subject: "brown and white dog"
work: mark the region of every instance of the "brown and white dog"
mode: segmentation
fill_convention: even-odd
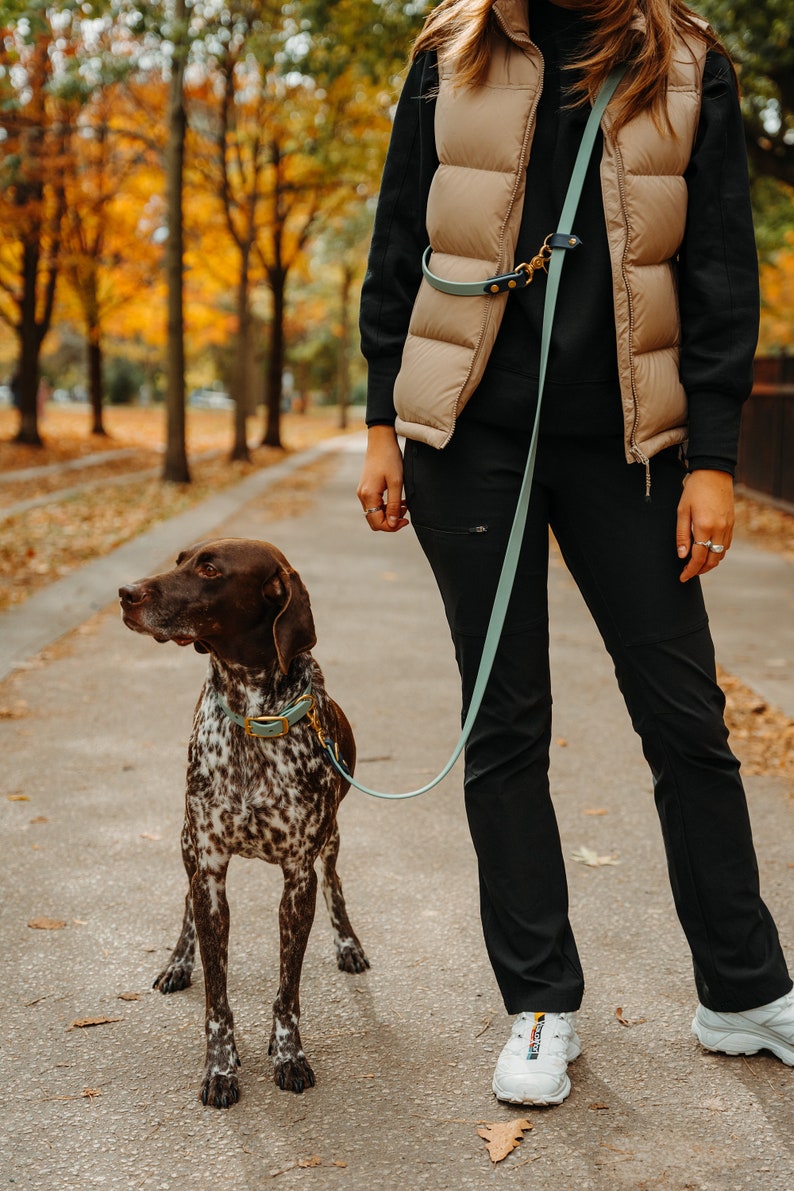
[[[299,986],[303,958],[314,916],[317,885],[315,861],[320,859],[321,883],[334,931],[338,967],[345,972],[361,972],[370,965],[349,921],[336,866],[339,847],[337,809],[349,786],[331,764],[311,719],[334,741],[351,771],[355,760],[353,734],[343,713],[326,692],[322,672],[309,651],[317,643],[308,594],[300,578],[280,552],[268,543],[244,539],[222,539],[198,544],[180,554],[173,570],[120,588],[123,622],[131,629],[209,654],[209,670],[196,709],[188,753],[185,823],[182,834],[182,854],[189,881],[182,932],[169,961],[153,985],[166,994],[189,986],[198,936],[206,989],[206,1065],[200,1096],[204,1104],[226,1108],[239,1099],[238,1059],[227,992],[229,912],[225,888],[228,864],[234,853],[280,865],[285,881],[280,907],[280,983],[274,1005],[270,1047],[276,1084],[298,1093],[315,1082],[299,1034]],[[271,729],[283,733],[263,739],[247,733]],[[287,721],[312,705],[311,717]]]

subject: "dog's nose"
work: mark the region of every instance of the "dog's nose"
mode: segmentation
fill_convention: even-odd
[[[122,606],[128,607],[142,603],[148,598],[148,592],[144,587],[138,584],[131,584],[119,588],[119,596]]]

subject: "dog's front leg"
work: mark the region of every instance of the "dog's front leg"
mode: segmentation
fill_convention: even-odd
[[[315,1080],[312,1069],[302,1049],[299,1028],[300,1007],[299,990],[303,960],[315,912],[317,885],[317,877],[312,864],[299,868],[283,867],[285,884],[279,911],[280,939],[280,985],[273,1009],[273,1028],[269,1050],[274,1062],[274,1081],[281,1089],[301,1093],[306,1086],[314,1086]]]
[[[196,867],[195,849],[187,818],[182,829],[181,843],[183,860],[188,879],[188,890],[186,896],[183,923],[179,939],[166,966],[159,974],[152,986],[166,995],[190,986],[195,959],[195,949],[196,933],[193,912],[191,886]]]
[[[192,882],[192,896],[196,927],[205,979],[205,996],[206,1062],[200,1097],[204,1104],[225,1109],[240,1098],[236,1072],[240,1065],[234,1039],[233,1016],[227,999],[227,978],[229,923],[229,909],[226,894],[226,880],[229,858],[216,855],[199,861]]]

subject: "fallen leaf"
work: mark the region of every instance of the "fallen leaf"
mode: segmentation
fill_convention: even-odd
[[[122,1021],[123,1017],[113,1017],[102,1016],[79,1019],[75,1019],[67,1029],[70,1030],[77,1028],[81,1029]]]
[[[631,1020],[626,1018],[624,1015],[622,1007],[618,1007],[615,1011],[615,1017],[622,1026],[626,1027],[630,1027],[637,1024],[642,1024],[648,1020],[644,1018]]]
[[[590,808],[582,810],[582,813],[586,815],[593,816],[601,816],[605,815],[609,813],[606,808]]]
[[[21,802],[30,801],[29,796],[21,794],[12,794],[7,796],[7,800],[10,801]]]
[[[59,930],[66,927],[66,922],[47,917],[39,917],[28,922],[28,927],[32,929],[47,930]]]
[[[158,841],[162,839],[162,835],[158,833],[154,832],[144,832],[140,834],[140,838],[149,840]]]
[[[30,824],[36,824],[45,823],[49,821],[46,816],[41,815],[30,819]]]
[[[339,1160],[334,1160],[331,1164],[332,1166],[340,1168],[346,1168],[348,1164],[346,1162]]]
[[[564,748],[568,746],[568,742],[566,738],[560,737],[556,739],[556,743],[558,747]]]
[[[303,1169],[317,1167],[322,1165],[321,1159],[318,1155],[314,1155],[308,1158],[297,1160],[296,1165],[298,1168]]]
[[[584,846],[582,846],[572,853],[572,859],[589,867],[599,867],[609,865],[618,865],[620,862],[615,855],[604,856],[600,856],[593,850]]]
[[[83,1097],[88,1098],[92,1100],[97,1097],[102,1095],[101,1089],[84,1088],[82,1094]]]
[[[23,701],[13,706],[4,705],[0,707],[0,719],[19,719],[29,714],[29,708],[27,703]]]
[[[532,1129],[532,1123],[526,1119],[493,1123],[486,1123],[476,1131],[486,1142],[490,1158],[493,1163],[501,1161],[517,1147],[523,1139],[524,1133]]]
[[[131,992],[125,992],[118,995],[117,999],[124,1001],[138,1001],[142,998],[139,993]]]
[[[595,1102],[588,1105],[589,1110],[601,1111],[605,1111],[609,1109],[609,1107],[606,1103],[600,1102]]]

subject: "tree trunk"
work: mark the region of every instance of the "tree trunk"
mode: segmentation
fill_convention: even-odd
[[[349,334],[349,316],[350,296],[352,281],[352,271],[349,265],[342,264],[342,283],[340,293],[340,330],[338,372],[338,378],[339,428],[345,430],[348,425],[348,415],[350,400]]]
[[[168,288],[168,322],[166,424],[166,448],[163,473],[163,480],[178,483],[190,483],[186,446],[184,321],[183,314],[184,260],[182,203],[186,117],[184,102],[184,73],[188,44],[186,26],[186,0],[175,0],[175,39],[169,97],[169,126],[166,158],[168,218],[168,239],[166,245],[166,268]]]
[[[19,410],[19,424],[15,441],[21,444],[39,447],[43,445],[39,434],[37,400],[39,377],[39,354],[41,341],[36,320],[36,289],[40,252],[38,243],[25,242],[23,249],[23,291],[20,306],[20,322],[17,329],[20,343],[19,363],[17,374]]]
[[[280,425],[282,396],[285,336],[284,320],[285,306],[286,272],[282,270],[269,270],[269,278],[273,300],[273,305],[266,379],[265,427],[262,445],[281,448]]]
[[[238,317],[238,326],[237,359],[235,371],[235,380],[234,441],[231,456],[232,461],[250,462],[250,454],[247,442],[247,421],[249,394],[249,348],[250,326],[249,281],[249,265],[248,250],[241,252],[240,272],[237,297]]]
[[[91,434],[101,436],[107,436],[103,421],[103,398],[102,353],[101,339],[98,327],[94,326],[89,328],[87,343],[87,369],[89,397],[92,413],[92,425]]]

